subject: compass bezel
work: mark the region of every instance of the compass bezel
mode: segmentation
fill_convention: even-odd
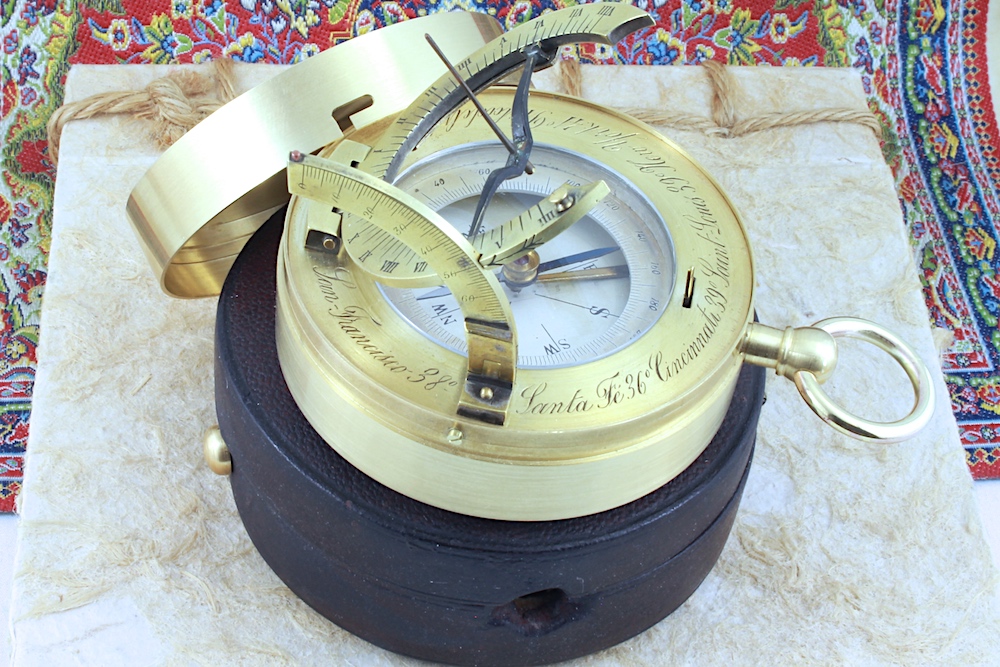
[[[430,504],[480,516],[529,520],[577,516],[613,507],[643,495],[683,470],[709,442],[724,415],[742,360],[737,350],[753,311],[753,264],[746,234],[734,207],[713,179],[677,146],[637,120],[584,101],[550,93],[532,93],[533,130],[540,142],[558,144],[607,163],[646,195],[664,218],[675,247],[678,275],[665,302],[665,313],[649,331],[622,350],[595,361],[557,369],[519,369],[506,425],[499,427],[460,418],[454,413],[466,359],[431,342],[410,327],[382,297],[373,279],[353,263],[346,251],[323,254],[305,248],[309,202],[292,199],[279,263],[278,349],[288,385],[310,423],[345,458],[389,487]],[[407,158],[407,164],[455,145],[483,141],[490,129],[464,105],[445,118]],[[483,94],[482,101],[497,108],[510,104],[511,91],[496,86]],[[450,387],[414,381],[426,368],[460,381]],[[331,302],[365,316],[353,319],[347,329],[330,316]],[[349,280],[316,282],[316,267]],[[697,278],[693,298],[686,290],[688,269]],[[344,423],[353,423],[351,437],[344,438]],[[577,119],[584,119],[591,130],[583,133]]]

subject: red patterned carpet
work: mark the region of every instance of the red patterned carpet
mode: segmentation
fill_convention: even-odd
[[[883,123],[883,153],[893,169],[916,262],[922,277],[931,325],[951,331],[955,339],[942,361],[971,471],[978,478],[1000,477],[1000,329],[1000,260],[997,255],[1000,166],[986,60],[987,2],[946,0],[638,0],[634,3],[653,14],[658,24],[613,48],[581,48],[579,58],[590,63],[695,64],[710,59],[733,65],[828,66],[858,68],[872,109]],[[509,27],[549,10],[576,4],[573,0],[450,0],[383,2],[374,0],[103,0],[2,0],[2,100],[0,130],[3,140],[0,209],[0,510],[13,511],[20,486],[29,422],[56,171],[47,156],[45,122],[62,101],[62,84],[71,63],[198,63],[225,56],[247,62],[294,63],[353,36],[430,12],[463,9],[489,12]]]

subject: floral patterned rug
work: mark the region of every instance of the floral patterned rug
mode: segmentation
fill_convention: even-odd
[[[870,105],[883,124],[883,153],[893,169],[916,264],[921,274],[931,325],[953,332],[953,342],[942,361],[971,471],[978,478],[1000,477],[1000,329],[1000,264],[997,257],[1000,157],[986,64],[987,4],[986,0],[634,0],[656,18],[656,25],[615,47],[581,47],[578,56],[587,63],[695,64],[710,59],[733,65],[828,66],[859,68]],[[199,63],[223,56],[247,62],[294,63],[353,36],[430,12],[464,9],[488,12],[509,27],[550,10],[576,4],[575,0],[399,0],[239,0],[2,0],[2,98],[0,132],[3,138],[0,197],[0,510],[13,511],[20,486],[29,422],[56,171],[47,155],[45,122],[62,101],[64,76],[72,63]]]

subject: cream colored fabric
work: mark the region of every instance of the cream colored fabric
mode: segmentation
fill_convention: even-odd
[[[201,460],[200,433],[214,421],[212,390],[212,301],[173,301],[160,293],[124,217],[125,196],[155,156],[139,122],[108,118],[70,124],[64,135],[56,196],[55,222],[24,492],[13,608],[15,665],[388,665],[413,663],[354,638],[309,610],[267,569],[242,530],[226,480],[210,473]],[[712,574],[684,606],[650,631],[579,665],[996,664],[1000,637],[996,574],[983,539],[944,384],[935,371],[938,407],[932,426],[911,443],[893,446],[859,444],[822,427],[785,380],[770,378],[753,468],[732,536]],[[772,325],[803,324],[840,313],[869,317],[896,328],[936,368],[934,347],[889,173],[869,128],[826,123],[727,139],[690,132],[666,131],[718,178],[745,218],[756,250],[759,319]],[[735,72],[743,90],[736,116],[837,106],[865,107],[855,72],[754,68]],[[584,94],[600,102],[625,106],[654,106],[708,117],[708,81],[698,68],[585,68]],[[849,348],[832,390],[875,417],[902,414],[911,402],[903,375],[859,346]],[[66,89],[71,100],[104,90],[144,86],[161,67],[74,67]],[[256,67],[238,70],[243,82],[275,71]]]

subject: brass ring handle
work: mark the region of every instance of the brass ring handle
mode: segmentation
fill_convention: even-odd
[[[802,397],[812,410],[825,422],[840,432],[862,440],[873,442],[898,442],[913,436],[930,421],[934,405],[931,375],[927,368],[912,349],[892,332],[877,324],[863,319],[851,317],[834,317],[815,323],[813,327],[824,330],[835,338],[846,337],[867,341],[891,355],[906,373],[914,389],[914,405],[908,415],[896,421],[886,423],[874,422],[857,416],[847,411],[832,400],[821,387],[820,381],[813,373],[806,371],[797,371],[792,378]]]

